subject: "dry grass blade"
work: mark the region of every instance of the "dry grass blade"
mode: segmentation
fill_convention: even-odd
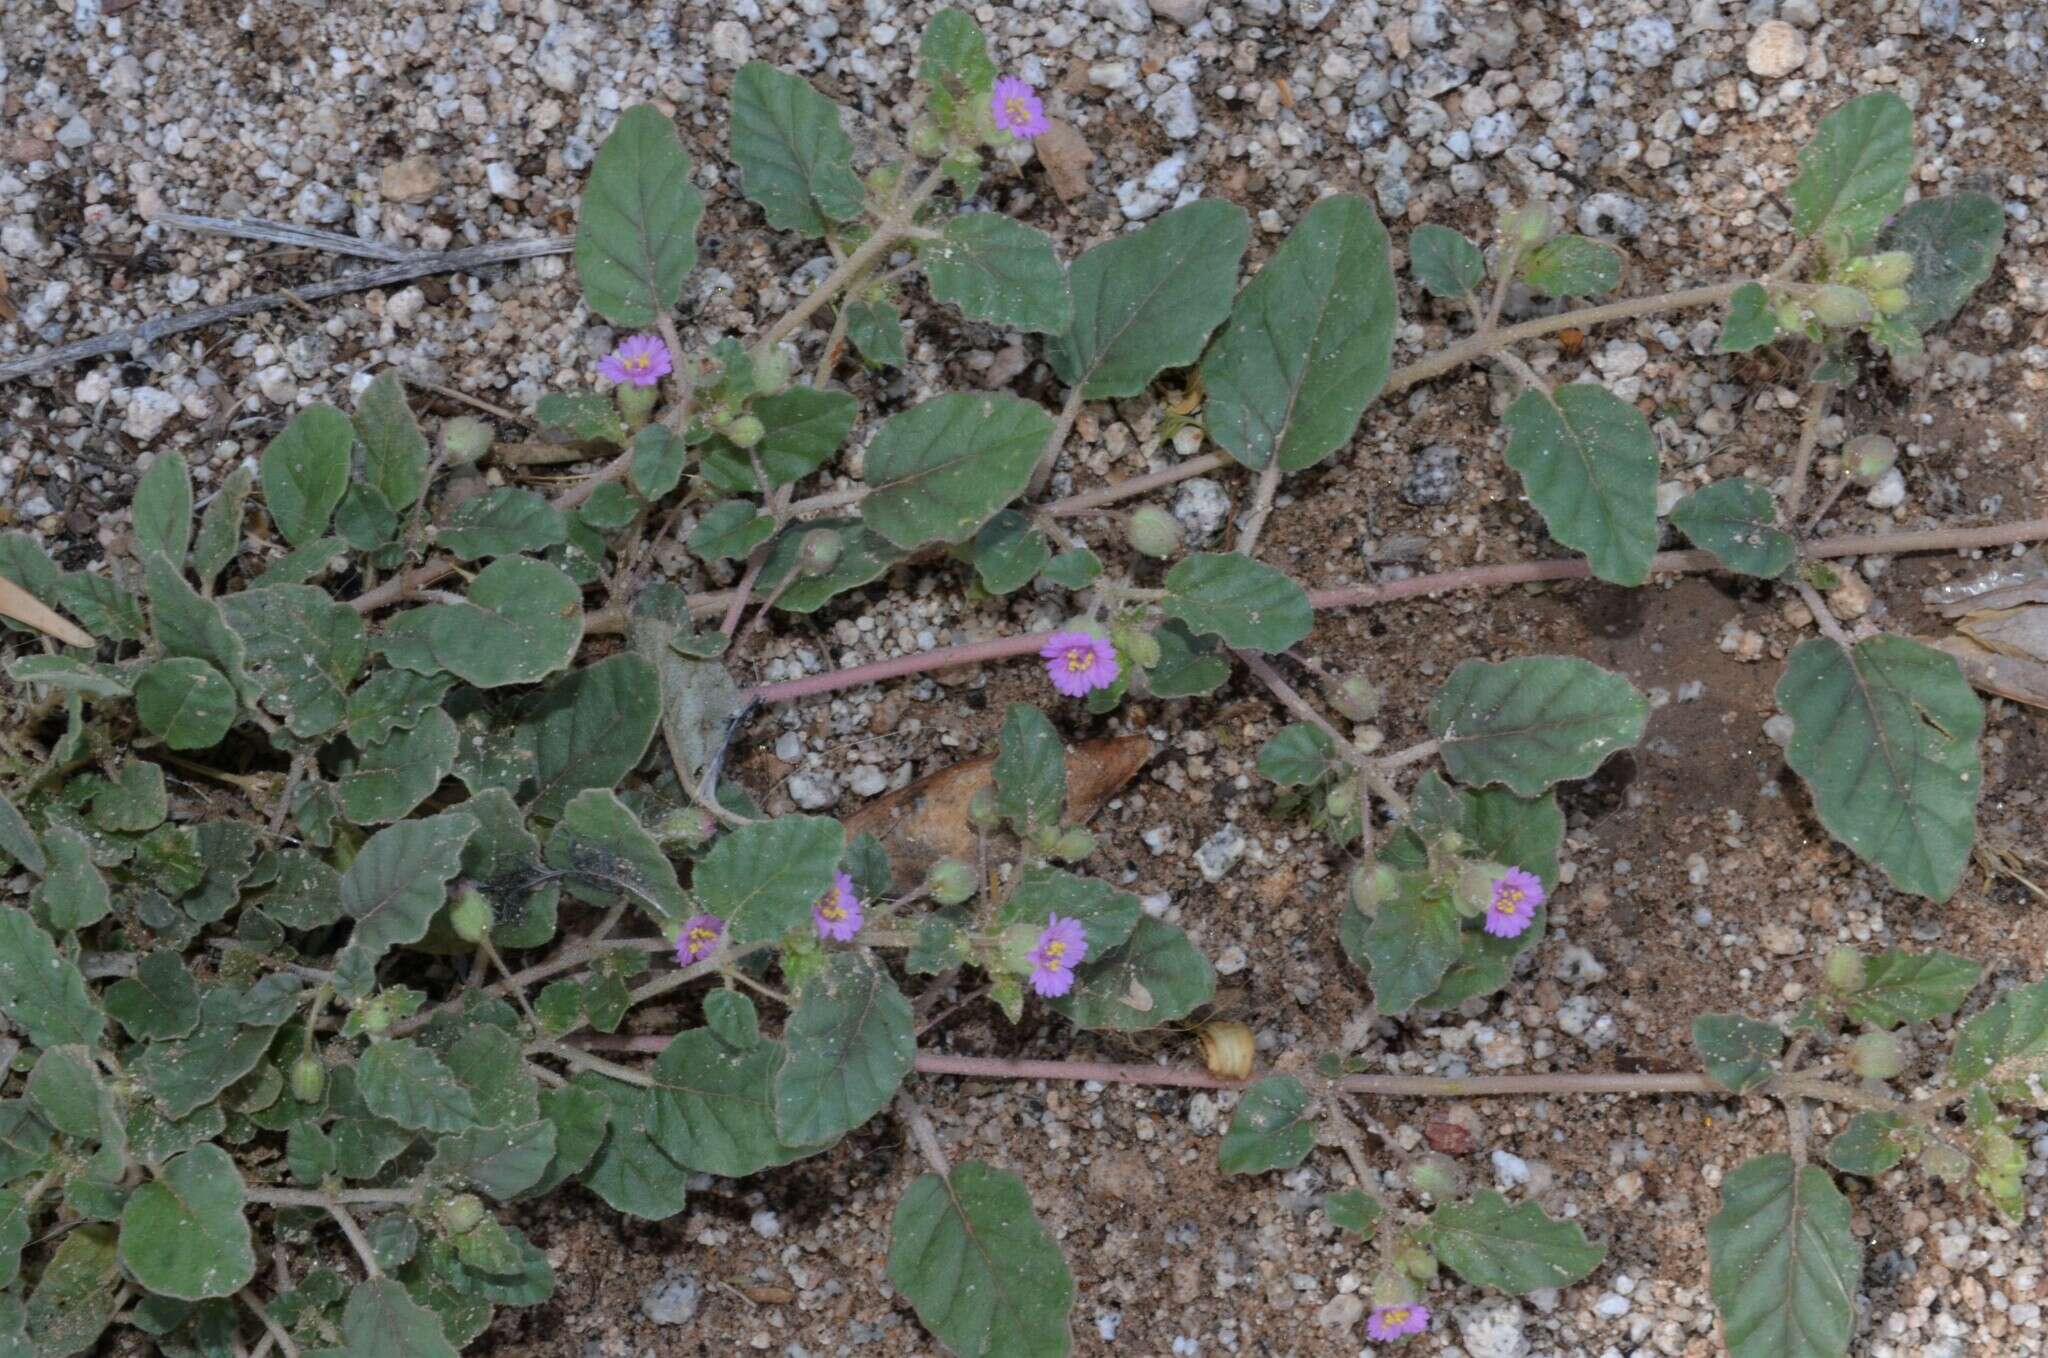
[[[54,638],[66,645],[91,649],[97,644],[91,635],[50,608],[10,580],[0,578],[0,614]]]

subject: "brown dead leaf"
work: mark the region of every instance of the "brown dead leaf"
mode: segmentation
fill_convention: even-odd
[[[1957,630],[1986,649],[2004,655],[2040,663],[2048,662],[2048,604],[1972,612],[1958,622]]]
[[[973,794],[992,784],[993,754],[944,768],[873,801],[843,822],[849,835],[876,834],[889,853],[899,891],[915,885],[935,861],[946,856],[970,861],[975,857],[976,836],[965,815]],[[1085,742],[1067,751],[1067,816],[1071,823],[1085,823],[1138,772],[1152,755],[1153,743],[1141,735]]]
[[[1923,642],[1949,654],[1957,660],[1967,681],[1979,690],[2032,706],[2048,709],[2048,664],[1992,651],[1967,637],[1957,636],[1946,638],[1920,638]]]
[[[1072,202],[1086,195],[1090,189],[1089,170],[1096,158],[1095,153],[1078,131],[1066,122],[1050,118],[1048,130],[1033,140],[1034,153],[1045,169],[1051,186],[1062,202]]]
[[[46,634],[67,645],[91,649],[97,645],[96,640],[88,633],[60,615],[10,580],[0,577],[0,614]]]

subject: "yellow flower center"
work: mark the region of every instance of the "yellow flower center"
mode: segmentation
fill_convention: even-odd
[[[1065,657],[1067,667],[1070,673],[1081,673],[1091,668],[1094,660],[1093,649],[1076,647],[1068,650]]]
[[[1043,964],[1048,970],[1056,971],[1060,969],[1066,948],[1066,944],[1061,941],[1053,941],[1046,944],[1042,951],[1043,955]]]
[[[1514,915],[1526,897],[1526,893],[1519,888],[1507,887],[1499,892],[1495,907],[1498,912],[1505,915]]]
[[[622,366],[629,370],[644,370],[650,366],[650,359],[643,355],[625,358],[622,362]]]
[[[701,926],[690,931],[688,937],[688,945],[692,952],[699,951],[714,942],[718,936],[715,932]]]
[[[1022,97],[1013,96],[1005,101],[1005,108],[1008,119],[1013,123],[1022,124],[1028,123],[1032,116],[1030,108]]]
[[[1405,1308],[1391,1308],[1385,1312],[1382,1318],[1384,1323],[1389,1326],[1399,1326],[1406,1323],[1410,1312]]]
[[[819,913],[825,920],[835,923],[844,920],[847,916],[847,912],[836,900],[820,905]]]

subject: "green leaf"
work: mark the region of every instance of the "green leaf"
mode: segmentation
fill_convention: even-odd
[[[431,1051],[409,1038],[373,1042],[357,1063],[357,1082],[363,1101],[372,1113],[408,1129],[442,1133],[462,1132],[476,1125],[476,1109],[469,1091],[458,1082],[455,1073]]]
[[[35,1358],[65,1358],[84,1353],[95,1345],[121,1304],[120,1267],[115,1232],[111,1227],[92,1225],[70,1230],[56,1249],[26,1304],[28,1329],[33,1338]]]
[[[375,487],[363,482],[353,482],[345,490],[335,511],[334,530],[341,540],[356,551],[387,565],[396,565],[402,554],[397,548],[399,516]],[[303,550],[310,550],[333,539],[322,537]]]
[[[1014,702],[1007,708],[1000,738],[1000,749],[992,771],[996,808],[1020,835],[1028,836],[1042,829],[1058,829],[1065,803],[1067,777],[1064,746],[1048,718],[1038,708]]]
[[[348,694],[367,656],[368,644],[359,614],[318,588],[300,585],[283,585],[233,592],[219,600],[222,617],[246,645],[247,673],[267,709],[282,719],[294,736],[311,739],[340,727],[347,715]]]
[[[1167,621],[1152,633],[1161,650],[1160,662],[1146,672],[1147,687],[1156,698],[1199,696],[1212,692],[1229,677],[1229,664],[1214,636],[1195,636],[1186,625],[1178,621]]]
[[[374,962],[393,946],[418,942],[447,898],[448,884],[460,871],[462,850],[478,826],[475,817],[456,812],[397,823],[378,831],[367,840],[340,879],[340,897],[343,911],[356,922],[350,947]]]
[[[1071,590],[1086,588],[1101,575],[1103,568],[1101,560],[1091,549],[1075,548],[1060,552],[1042,568],[1043,578],[1049,582]]]
[[[863,952],[833,952],[818,973],[807,979],[783,1032],[787,1053],[772,1082],[776,1130],[785,1143],[806,1145],[830,1141],[859,1126],[887,1106],[911,1067],[915,1048],[910,1007],[885,970]]]
[[[1257,767],[1260,774],[1281,787],[1295,787],[1318,783],[1337,769],[1337,751],[1333,742],[1320,728],[1304,723],[1295,723],[1284,727],[1263,745],[1257,757]]]
[[[1721,1315],[1723,1338],[1733,1358],[1839,1358],[1847,1352],[1854,1326],[1855,1298],[1860,1284],[1861,1247],[1850,1225],[1850,1205],[1820,1166],[1796,1168],[1790,1156],[1779,1154],[1751,1159],[1726,1176],[1721,1188],[1722,1209],[1707,1225],[1711,1293]]]
[[[1410,268],[1416,279],[1431,295],[1441,298],[1454,298],[1469,295],[1485,278],[1484,256],[1475,245],[1456,231],[1436,225],[1423,225],[1415,228],[1409,239]]]
[[[1308,1094],[1299,1081],[1292,1076],[1276,1075],[1259,1080],[1244,1091],[1233,1113],[1219,1152],[1220,1166],[1225,1174],[1253,1174],[1298,1166],[1315,1147],[1315,1127]]]
[[[397,731],[414,729],[432,711],[437,710],[455,681],[454,675],[418,675],[405,670],[380,669],[348,696],[346,712],[347,735],[359,748],[380,744]]]
[[[1194,364],[1215,328],[1230,314],[1238,267],[1246,247],[1250,221],[1242,207],[1219,200],[1201,200],[1165,213],[1140,231],[1120,236],[1083,252],[1067,272],[1074,317],[1064,332],[1047,343],[1046,357],[1061,381],[1090,400],[1137,395],[1163,370]]]
[[[676,926],[690,913],[672,866],[659,844],[615,794],[608,789],[585,789],[568,803],[547,843],[546,860],[550,866],[569,874],[566,880],[572,893],[595,904],[609,904],[622,896],[647,913],[658,929]]]
[[[1914,259],[1913,273],[1906,284],[1912,303],[1894,319],[1921,333],[1946,323],[1989,277],[2004,237],[2004,213],[1999,200],[1986,194],[1967,192],[1914,202],[1886,225],[1877,238],[1877,250],[1906,250]]]
[[[122,1263],[139,1284],[152,1293],[190,1301],[235,1295],[253,1279],[256,1265],[250,1229],[243,1212],[246,1189],[232,1158],[217,1145],[204,1145],[166,1162],[155,1179],[136,1188],[122,1212],[119,1245]]]
[[[364,480],[379,491],[394,510],[404,510],[416,502],[425,490],[432,453],[409,408],[402,381],[395,370],[387,369],[366,386],[358,399],[353,424],[364,453]]]
[[[776,606],[785,612],[812,613],[837,596],[871,582],[909,555],[854,519],[820,519],[791,525],[775,542],[756,583],[756,596],[765,599],[778,595]],[[796,568],[799,545],[809,531],[827,527],[840,533],[843,545],[839,563],[822,575],[801,579],[783,589],[783,583]]]
[[[203,588],[210,592],[217,577],[234,559],[241,547],[244,510],[255,481],[254,472],[245,465],[238,465],[228,475],[203,512],[198,535],[191,551],[193,569]]]
[[[1104,882],[1043,865],[1031,865],[1021,871],[997,918],[1000,926],[1028,925],[1042,929],[1051,913],[1078,920],[1085,930],[1088,957],[1101,958],[1130,938],[1142,915],[1141,901],[1133,894],[1116,890]]]
[[[1037,404],[1009,396],[954,393],[926,402],[885,421],[866,452],[863,474],[870,488],[862,506],[863,519],[873,530],[899,547],[912,548],[931,542],[960,542],[972,537],[982,524],[1023,492],[1053,425],[1050,416]]]
[[[64,1046],[44,1049],[29,1074],[26,1084],[27,1099],[58,1132],[91,1143],[101,1139],[102,1128],[100,1115],[102,1091],[90,1049],[78,1046]]]
[[[1163,1026],[1184,1017],[1215,994],[1215,976],[1212,966],[1180,929],[1147,916],[1138,920],[1128,939],[1120,946],[1078,967],[1072,991],[1050,1004],[1078,1027],[1093,1029],[1140,1030]]]
[[[1496,664],[1474,660],[1461,663],[1430,705],[1428,720],[1452,776],[1467,784],[1503,783],[1519,796],[1532,798],[1557,782],[1588,777],[1617,749],[1633,746],[1640,738],[1648,718],[1648,700],[1623,678],[1582,660],[1568,657],[1529,657]]]
[[[702,197],[691,181],[691,165],[671,120],[644,103],[625,110],[600,148],[581,199],[574,258],[589,308],[621,327],[647,327],[676,306],[684,279],[697,261],[696,232],[704,211]]]
[[[997,71],[987,52],[987,38],[968,15],[955,8],[938,10],[926,26],[919,50],[919,80],[927,86],[928,105],[945,130],[960,133],[979,126],[979,107],[989,101]]]
[[[337,761],[335,788],[345,816],[355,824],[366,825],[403,819],[433,793],[454,767],[458,738],[455,724],[445,711],[436,708],[412,730],[396,732],[382,743],[346,755]]]
[[[428,1170],[430,1174],[464,1181],[499,1200],[510,1200],[539,1182],[555,1155],[557,1132],[554,1122],[542,1120],[522,1124],[480,1127],[439,1138]]]
[[[202,659],[222,674],[240,697],[253,697],[254,690],[244,671],[246,651],[243,641],[226,623],[217,602],[200,597],[168,559],[152,553],[144,562],[153,635],[168,657]]]
[[[296,548],[323,536],[348,485],[354,430],[346,415],[330,406],[318,405],[302,410],[268,446],[259,463],[265,502],[284,539]]]
[[[199,990],[176,952],[161,951],[148,954],[139,961],[135,975],[116,982],[104,994],[105,1011],[137,1042],[185,1037],[198,1025],[200,1015]]]
[[[1393,1015],[1404,1014],[1435,993],[1464,948],[1461,918],[1448,894],[1423,873],[1403,873],[1399,892],[1376,909],[1357,949],[1367,960],[1375,1000],[1381,1012]]]
[[[231,685],[213,666],[194,658],[176,658],[154,662],[142,671],[135,681],[137,716],[143,727],[175,750],[207,749],[221,741],[231,726],[238,706]]]
[[[1259,470],[1277,455],[1283,470],[1296,471],[1315,465],[1351,439],[1364,410],[1386,382],[1397,315],[1397,290],[1388,257],[1388,236],[1363,196],[1337,195],[1319,200],[1238,297],[1228,324],[1202,362],[1201,374],[1208,394],[1204,420],[1211,437],[1242,465]]]
[[[2040,1088],[2048,1066],[2048,980],[2012,989],[1963,1024],[1957,1034],[1950,1064],[1951,1083],[1959,1088],[1981,1083],[1996,1100],[2039,1106],[2043,1101]]]
[[[1070,1316],[1074,1291],[1072,1279],[1057,1244],[1036,1217],[1023,1184],[1012,1175],[971,1160],[953,1168],[949,1176],[926,1173],[911,1184],[893,1214],[887,1269],[890,1284],[911,1302],[924,1326],[955,1354],[967,1358],[1063,1358],[1071,1352]]]
[[[808,923],[810,909],[829,889],[844,849],[844,830],[835,820],[794,814],[740,827],[721,837],[698,864],[692,886],[708,911],[726,920],[728,941],[736,946],[765,941]]]
[[[13,802],[0,794],[0,852],[39,877],[47,871],[47,862],[40,844],[34,832]]]
[[[1973,961],[1939,950],[1919,954],[1886,949],[1867,960],[1864,986],[1846,999],[1845,1010],[1852,1019],[1867,1026],[1887,1029],[1903,1024],[1933,1021],[1956,1012],[1982,977],[1982,968]]]
[[[1670,518],[1694,543],[1712,553],[1728,570],[1769,579],[1779,578],[1798,556],[1798,545],[1790,533],[1777,526],[1777,504],[1770,491],[1758,483],[1738,477],[1715,482],[1686,496],[1671,511]]]
[[[721,989],[705,997],[707,1027],[679,1034],[658,1057],[649,1073],[654,1078],[651,1133],[665,1154],[687,1169],[738,1179],[766,1168],[790,1163],[820,1149],[787,1142],[778,1134],[771,1094],[776,1073],[786,1060],[784,1043],[762,1038],[753,1002],[741,992]]]
[[[458,1350],[451,1345],[436,1314],[414,1300],[402,1283],[386,1277],[360,1283],[353,1291],[342,1317],[342,1331],[346,1341],[344,1350],[324,1352],[320,1358],[459,1358]]]
[[[276,883],[263,902],[265,912],[288,928],[310,929],[323,927],[338,920],[343,912],[340,893],[341,874],[324,861],[303,850],[286,850],[279,855]]]
[[[1952,656],[1898,636],[1875,636],[1846,649],[1830,639],[1810,638],[1793,649],[1776,691],[1777,703],[1795,723],[1786,760],[1808,785],[1821,823],[1860,857],[1882,868],[1895,887],[1941,901],[1953,894],[1969,861],[1983,776],[1976,743],[1983,726],[1982,708]]]
[[[1031,526],[1021,513],[1007,509],[1000,512],[981,529],[975,540],[973,555],[977,578],[988,592],[998,596],[1011,593],[1029,583],[1052,560],[1050,546],[1044,534]]]
[[[1861,1112],[1852,1117],[1846,1129],[1830,1141],[1825,1152],[1826,1161],[1839,1171],[1874,1178],[1896,1166],[1904,1157],[1907,1147],[1898,1134],[1906,1129],[1906,1121],[1897,1114],[1881,1112]]]
[[[1045,333],[1061,333],[1072,323],[1073,311],[1066,276],[1048,235],[998,212],[986,211],[958,214],[945,223],[937,239],[920,242],[919,255],[934,299],[956,305],[966,318],[1008,328]]]
[[[96,829],[116,833],[141,833],[154,828],[166,819],[169,807],[164,775],[160,765],[138,759],[125,762],[109,782],[98,788],[93,797],[91,819]]]
[[[760,507],[754,501],[734,499],[722,502],[706,512],[688,539],[689,551],[706,561],[746,558],[775,532],[776,522],[772,516],[760,512]]]
[[[841,447],[855,422],[859,403],[846,392],[799,386],[752,401],[748,411],[763,422],[764,433],[753,451],[772,487],[795,481],[823,467]],[[701,467],[706,479],[725,494],[754,495],[760,491],[749,456],[719,435],[703,446]]]
[[[135,544],[138,556],[161,555],[178,567],[184,563],[192,534],[193,491],[186,459],[174,451],[155,458],[148,469],[138,480],[131,509]]]
[[[591,393],[552,392],[542,396],[537,404],[536,414],[544,430],[572,442],[603,442],[623,445],[626,441],[626,430],[615,402],[607,396]]]
[[[170,1120],[183,1120],[219,1097],[222,1092],[253,1070],[269,1048],[275,1028],[243,1023],[244,992],[233,986],[217,986],[202,998],[200,1023],[187,1038],[148,1044],[128,1067]]]
[[[855,300],[846,304],[847,337],[865,363],[874,368],[901,368],[907,361],[901,315],[894,305],[886,301]]]
[[[1739,288],[1732,296],[1715,351],[1722,353],[1747,352],[1771,343],[1779,333],[1776,312],[1766,288],[1757,283],[1748,283]]]
[[[1537,1204],[1528,1201],[1513,1207],[1498,1193],[1483,1190],[1467,1201],[1442,1204],[1431,1215],[1425,1231],[1428,1245],[1443,1263],[1469,1284],[1525,1295],[1538,1289],[1566,1287],[1587,1277],[1606,1256],[1606,1247],[1590,1244],[1577,1223],[1550,1219]]]
[[[1801,172],[1789,190],[1795,231],[1802,237],[1833,230],[1845,234],[1853,249],[1867,243],[1902,204],[1913,165],[1913,117],[1905,101],[1894,93],[1878,92],[1854,98],[1821,121],[1811,142],[1797,155]]]
[[[1368,1239],[1373,1238],[1386,1209],[1384,1203],[1377,1197],[1362,1190],[1348,1190],[1326,1195],[1321,1204],[1330,1223],[1340,1229]]]
[[[555,1129],[554,1153],[543,1175],[531,1189],[530,1196],[543,1196],[586,1169],[604,1141],[611,1107],[604,1097],[590,1089],[573,1085],[547,1090],[540,1095],[541,1112]]]
[[[1643,413],[1596,384],[1574,383],[1551,393],[1528,390],[1511,405],[1504,419],[1511,433],[1504,458],[1521,476],[1530,499],[1557,541],[1587,554],[1594,576],[1616,584],[1639,585],[1646,582],[1657,543],[1656,494],[1658,458],[1654,439]]]
[[[1709,1014],[1694,1018],[1691,1037],[1703,1060],[1708,1076],[1721,1086],[1739,1095],[1763,1084],[1772,1076],[1771,1063],[1782,1055],[1786,1038],[1777,1026],[1737,1015]]]
[[[504,557],[487,566],[472,580],[464,603],[431,605],[401,613],[386,623],[381,645],[393,664],[423,675],[445,670],[480,689],[535,682],[569,665],[581,641],[584,625],[580,587],[558,567],[523,557]]]
[[[745,196],[764,207],[769,225],[813,237],[825,234],[832,222],[856,220],[864,208],[864,190],[851,168],[854,145],[842,128],[840,107],[817,92],[807,81],[758,60],[745,65],[733,80],[731,98],[731,159],[742,171]]]
[[[543,497],[529,490],[512,487],[497,487],[465,501],[448,514],[444,523],[436,529],[435,541],[463,561],[538,552],[568,540],[568,517]]]
[[[48,870],[32,896],[32,904],[49,927],[63,933],[90,926],[107,916],[113,904],[109,888],[91,858],[91,844],[85,835],[68,826],[56,825],[46,831],[41,842],[47,858]]]
[[[1622,253],[1613,246],[1578,236],[1557,236],[1522,257],[1517,271],[1519,276],[1535,293],[1550,297],[1589,297],[1602,295],[1619,284],[1624,262]]]
[[[1179,562],[1167,573],[1162,609],[1169,617],[1180,620],[1194,633],[1219,636],[1228,647],[1267,652],[1283,651],[1304,639],[1313,627],[1313,614],[1306,592],[1288,576],[1270,566],[1233,553],[1200,553]]]
[[[119,667],[62,655],[35,655],[12,661],[7,668],[7,674],[21,684],[42,684],[58,690],[74,691],[89,697],[126,697],[132,695],[132,687]]]
[[[18,1026],[36,1046],[44,1048],[66,1045],[97,1047],[104,1028],[104,1017],[87,990],[83,976],[71,960],[59,953],[51,938],[22,909],[0,905],[0,1012]]]
[[[532,789],[526,798],[531,812],[546,819],[558,819],[570,798],[586,787],[616,787],[645,754],[661,714],[660,679],[652,666],[639,655],[620,654],[571,672],[555,682],[521,724],[521,736],[535,752],[536,765]]]
[[[725,739],[727,725],[742,706],[738,687],[723,664],[682,653],[684,644],[703,639],[692,636],[692,620],[686,598],[672,587],[656,586],[641,591],[630,609],[629,634],[633,650],[653,665],[659,676],[662,733],[676,776],[698,786]]]
[[[629,476],[633,490],[649,502],[656,501],[669,494],[679,483],[689,453],[683,441],[661,423],[645,425],[634,436],[631,447],[632,459]]]
[[[651,1135],[653,1099],[650,1092],[587,1072],[578,1076],[574,1084],[603,1095],[609,1108],[606,1134],[582,1179],[588,1187],[617,1211],[648,1220],[662,1220],[680,1213],[685,1204],[686,1172],[663,1153]]]

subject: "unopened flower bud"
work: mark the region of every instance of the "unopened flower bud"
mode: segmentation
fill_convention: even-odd
[[[1820,286],[1810,297],[1809,304],[1816,318],[1826,325],[1839,328],[1867,324],[1874,316],[1870,298],[1857,289],[1837,284]]]
[[[659,398],[659,387],[655,384],[640,385],[626,382],[615,389],[614,398],[623,422],[630,428],[637,428],[647,422]]]
[[[1356,783],[1346,780],[1331,788],[1325,797],[1325,813],[1334,820],[1345,820],[1355,814],[1359,807],[1359,796]]]
[[[384,997],[379,996],[368,1001],[357,1011],[363,1031],[370,1034],[382,1034],[388,1030],[392,1021],[389,1004]]]
[[[1906,1063],[1906,1052],[1903,1044],[1897,1036],[1888,1032],[1874,1031],[1861,1034],[1851,1045],[1849,1061],[1852,1071],[1861,1078],[1884,1080],[1894,1078],[1904,1070]]]
[[[765,426],[758,417],[749,414],[739,416],[730,421],[724,432],[726,437],[739,448],[746,449],[756,446],[765,435]]]
[[[919,118],[911,127],[908,140],[911,153],[921,159],[931,159],[940,156],[945,148],[944,134],[935,121],[929,118]]]
[[[1396,1264],[1404,1274],[1420,1282],[1426,1283],[1434,1280],[1438,1274],[1438,1260],[1433,1252],[1417,1244],[1408,1244],[1401,1248],[1396,1257]]]
[[[1907,289],[1900,287],[1894,287],[1879,290],[1872,294],[1871,300],[1880,314],[1887,316],[1895,315],[1911,305],[1911,296]]]
[[[1415,1282],[1405,1272],[1390,1270],[1381,1273],[1377,1276],[1371,1291],[1371,1300],[1375,1308],[1395,1307],[1413,1305],[1419,1300],[1420,1294]]]
[[[440,1223],[449,1234],[456,1236],[464,1235],[478,1227],[486,1216],[486,1210],[480,1199],[473,1194],[462,1194],[449,1199],[442,1204],[438,1214]]]
[[[786,355],[778,348],[772,348],[754,360],[754,386],[757,393],[767,395],[779,393],[790,383],[791,365]]]
[[[1502,235],[1524,249],[1529,249],[1542,245],[1557,232],[1557,218],[1548,205],[1532,204],[1508,213],[1502,220]]]
[[[1420,1157],[1408,1167],[1408,1183],[1417,1191],[1439,1201],[1447,1200],[1456,1196],[1462,1189],[1463,1175],[1457,1165],[1446,1156],[1432,1152]]]
[[[838,564],[844,549],[843,536],[835,529],[819,528],[808,531],[799,542],[796,568],[799,575],[805,578],[815,578],[827,574]]]
[[[1380,712],[1383,697],[1378,686],[1362,675],[1348,675],[1328,687],[1327,696],[1333,707],[1348,719],[1359,722],[1370,721]]]
[[[1928,1145],[1920,1157],[1921,1166],[1934,1178],[1951,1183],[1959,1182],[1969,1175],[1972,1163],[1966,1154],[1945,1144],[1936,1143]]]
[[[694,846],[707,841],[715,832],[715,823],[709,813],[697,807],[683,807],[665,814],[653,827],[656,837],[664,846],[675,845]]]
[[[1908,251],[1890,251],[1867,257],[1863,262],[1862,280],[1874,289],[1896,288],[1906,284],[1914,273],[1914,258]]]
[[[486,454],[492,446],[495,432],[488,423],[475,417],[461,416],[447,421],[442,427],[443,444],[449,462],[458,465],[473,463]]]
[[[967,820],[974,829],[986,831],[998,828],[1001,819],[993,788],[985,785],[971,795],[966,811]]]
[[[461,893],[451,910],[450,923],[456,935],[464,941],[473,944],[480,943],[488,934],[494,922],[494,914],[488,901],[477,889],[469,888]]]
[[[1830,990],[1843,995],[1853,994],[1862,989],[1867,980],[1865,959],[1856,949],[1844,946],[1833,949],[1827,956],[1823,965],[1824,982]]]
[[[1156,506],[1144,506],[1132,512],[1127,525],[1127,537],[1133,549],[1143,555],[1155,559],[1164,559],[1175,555],[1181,550],[1184,540],[1184,528],[1172,514]]]
[[[1486,914],[1494,899],[1496,886],[1510,872],[1507,867],[1495,861],[1465,862],[1459,870],[1453,896],[1453,903],[1458,912],[1467,918],[1477,918]]]
[[[1050,849],[1049,856],[1063,862],[1077,862],[1086,858],[1093,852],[1095,845],[1093,835],[1084,827],[1074,826],[1064,829],[1059,833]]]
[[[1350,896],[1354,905],[1363,912],[1374,913],[1382,903],[1394,897],[1399,885],[1398,873],[1386,864],[1367,863],[1359,865],[1351,874],[1349,885]]]
[[[1248,1078],[1253,1068],[1255,1056],[1254,1034],[1248,1026],[1239,1021],[1219,1020],[1204,1024],[1198,1033],[1198,1041],[1205,1065],[1212,1075],[1227,1079],[1238,1080]]]
[[[316,1056],[309,1054],[297,1058],[290,1070],[290,1086],[294,1097],[298,1102],[311,1104],[319,1102],[324,1092],[326,1080],[326,1072],[323,1062]]]
[[[1114,635],[1114,643],[1122,654],[1140,669],[1150,669],[1158,665],[1163,657],[1163,653],[1154,633],[1136,628],[1118,628]]]
[[[927,876],[927,885],[934,899],[944,906],[964,903],[974,895],[976,884],[975,871],[969,864],[957,859],[943,859],[933,865]]]
[[[1897,444],[1884,435],[1868,434],[1850,440],[1843,452],[1843,471],[1858,484],[1866,487],[1873,486],[1892,470],[1898,458]]]

